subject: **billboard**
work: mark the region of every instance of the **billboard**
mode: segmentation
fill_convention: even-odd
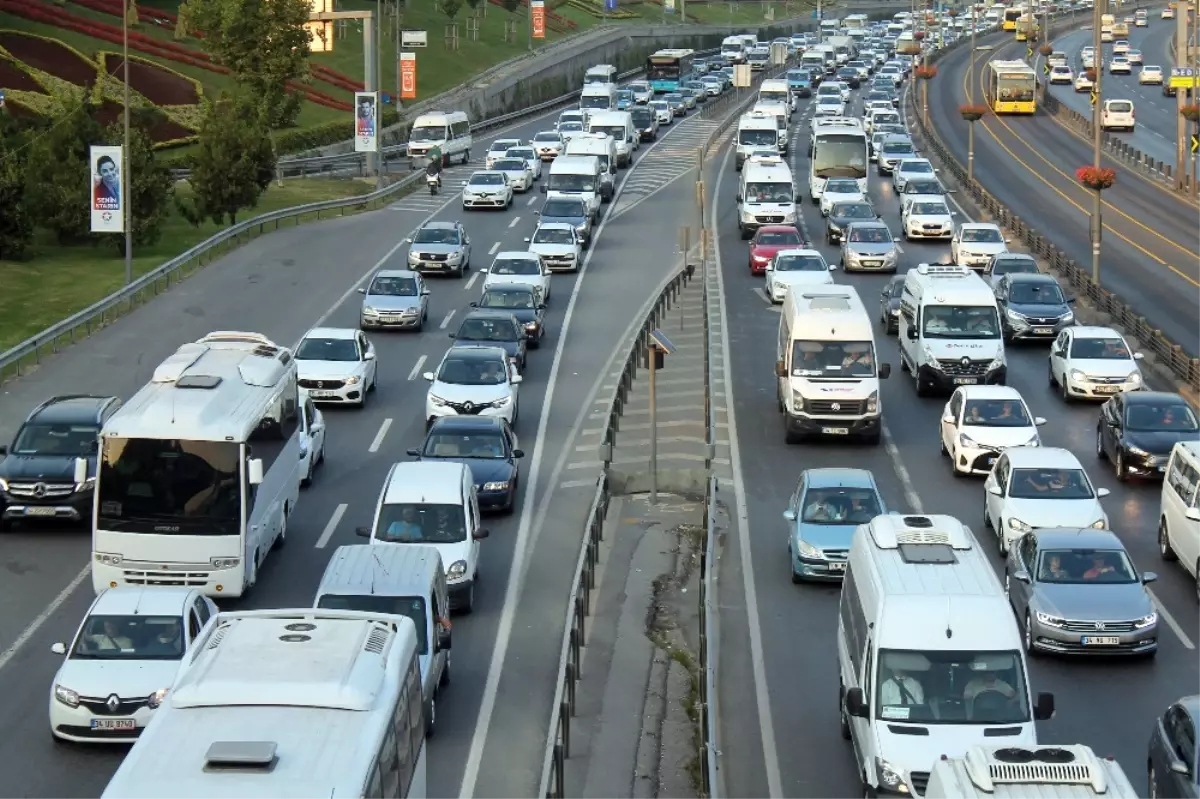
[[[401,52],[400,59],[401,100],[415,100],[417,96],[417,65],[416,52]]]
[[[89,159],[91,175],[91,231],[97,233],[124,233],[124,213],[122,175],[123,165],[123,154],[121,146],[91,146]]]
[[[378,133],[378,92],[355,92],[355,152],[373,152],[377,151]]]
[[[546,13],[544,0],[530,0],[531,11],[532,15],[532,38],[545,38],[546,32]]]

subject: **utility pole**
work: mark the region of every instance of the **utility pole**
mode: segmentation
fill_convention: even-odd
[[[133,283],[132,252],[132,232],[131,163],[131,122],[130,79],[128,37],[130,5],[127,1],[123,5],[122,43],[123,83],[123,135],[122,164],[120,172],[124,232],[125,285]]]
[[[974,106],[974,79],[975,61],[977,56],[976,43],[976,3],[972,2],[971,7],[971,38],[970,45],[971,51],[970,72],[968,80],[968,104]],[[975,121],[971,120],[969,124],[968,171],[968,182],[973,181],[974,163],[974,133]]]
[[[1101,37],[1101,17],[1105,12],[1106,0],[1095,0],[1093,27],[1093,59],[1095,79],[1092,91],[1093,107],[1093,160],[1095,168],[1099,170],[1102,164],[1101,125],[1103,104],[1102,91],[1102,78],[1104,70],[1103,52]],[[1092,264],[1092,280],[1099,286],[1100,274],[1100,261],[1102,234],[1102,192],[1097,188],[1094,192],[1091,232]]]
[[[822,25],[823,19],[823,15],[822,0],[817,0],[817,44],[823,44],[823,29]]]
[[[396,75],[396,91],[394,97],[395,106],[398,112],[402,107],[402,103],[401,99],[402,91],[402,69],[400,63],[402,15],[401,6],[402,0],[395,0],[394,40]]]
[[[1185,59],[1185,63],[1189,63],[1193,70],[1193,76],[1200,75],[1200,2],[1193,0],[1192,6],[1191,27],[1189,58]],[[1200,176],[1200,153],[1192,153],[1192,195],[1200,198],[1200,184],[1198,180]],[[1200,99],[1200,78],[1194,78],[1191,103],[1196,104]],[[1191,134],[1200,137],[1200,119],[1191,128]],[[1192,149],[1189,142],[1188,150]]]
[[[364,92],[380,92],[379,40],[376,33],[375,11],[323,11],[311,14],[309,19],[313,21],[331,21],[335,23],[353,19],[362,20],[363,30],[364,64]],[[380,177],[379,162],[379,146],[382,138],[377,129],[375,139],[377,150],[366,153],[367,173]],[[377,103],[376,107],[380,122],[382,114]]]

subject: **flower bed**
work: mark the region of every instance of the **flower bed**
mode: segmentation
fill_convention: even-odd
[[[1083,166],[1076,170],[1077,180],[1086,187],[1093,190],[1100,191],[1110,188],[1114,185],[1116,175],[1114,169],[1092,166]]]
[[[43,115],[27,106],[20,100],[6,96],[5,107],[5,112],[17,120],[37,120],[43,118]]]
[[[91,86],[98,78],[96,65],[74,49],[58,41],[30,34],[6,30],[0,32],[0,46],[16,60],[28,66],[78,86],[85,87]]]
[[[0,87],[10,91],[22,91],[34,93],[45,94],[43,87],[16,63],[6,58],[0,57]]]
[[[166,68],[138,58],[129,57],[129,78],[130,88],[145,97],[153,104],[159,106],[182,106],[199,104],[202,93],[202,87],[198,82]],[[97,56],[104,71],[119,81],[123,81],[124,73],[123,58],[119,53],[101,51]]]
[[[1180,115],[1190,122],[1195,123],[1200,120],[1200,105],[1194,104],[1189,104],[1180,109]]]
[[[188,140],[196,135],[194,131],[190,130],[171,120],[161,113],[155,112],[147,115],[148,123],[148,134],[151,140],[157,144],[172,143]],[[120,121],[123,110],[121,104],[106,99],[100,104],[95,113],[95,119],[102,125],[111,125]]]

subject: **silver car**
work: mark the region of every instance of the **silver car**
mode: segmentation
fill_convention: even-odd
[[[373,329],[410,329],[420,331],[427,320],[429,290],[420,274],[411,270],[385,269],[376,273],[367,287],[358,289],[359,293],[364,295],[360,316],[360,328],[364,330]]]
[[[1069,654],[1115,655],[1120,654],[1153,656],[1157,650],[1158,612],[1145,586],[1158,578],[1153,572],[1138,574],[1118,535],[1106,529],[1042,529],[1022,537],[1011,546],[1005,566],[1005,589],[1024,634],[1025,649],[1031,654],[1041,651]]]
[[[543,161],[550,161],[559,156],[565,147],[565,143],[557,131],[542,131],[534,134],[531,144]]]
[[[493,164],[493,170],[504,173],[514,191],[521,192],[527,192],[532,188],[534,180],[533,170],[529,166],[525,159],[517,157],[506,157],[496,160]]]
[[[470,267],[471,243],[461,223],[454,221],[430,221],[422,225],[411,238],[405,240],[410,245],[407,260],[409,268],[414,271],[429,274],[452,274],[456,277],[462,277],[464,271]]]
[[[852,223],[843,231],[841,249],[841,265],[847,271],[868,271],[895,272],[897,268],[897,251],[895,242],[886,223],[878,220]]]

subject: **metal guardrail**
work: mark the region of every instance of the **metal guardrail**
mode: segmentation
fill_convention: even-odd
[[[942,139],[933,125],[926,125],[920,113],[913,113],[913,118],[928,144],[979,208],[992,215],[996,222],[1007,229],[1037,256],[1045,259],[1053,270],[1066,279],[1077,294],[1082,294],[1099,311],[1107,315],[1153,353],[1156,357],[1175,377],[1195,391],[1200,391],[1200,359],[1193,357],[1147,321],[1145,317],[1116,295],[1092,280],[1089,268],[1082,267],[996,198],[977,180],[968,179],[966,169]],[[962,45],[960,41],[948,47],[930,54],[927,63],[934,64],[945,54]]]

